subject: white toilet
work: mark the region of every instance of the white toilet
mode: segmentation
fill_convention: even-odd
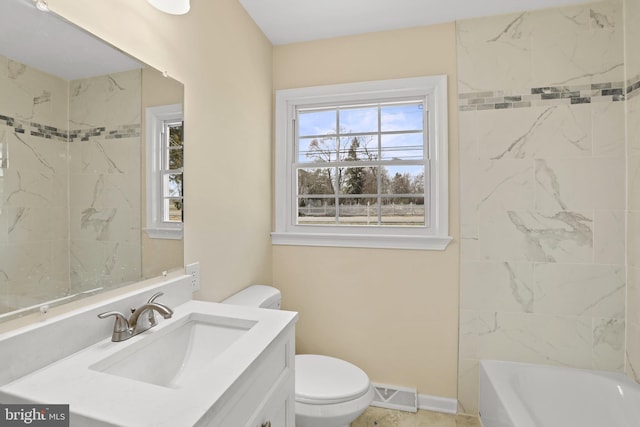
[[[305,354],[295,356],[295,409],[296,427],[348,427],[372,402],[374,395],[374,390],[366,373],[356,366],[343,360],[327,356]],[[223,303],[274,309],[280,309],[281,301],[281,291],[269,286],[259,285],[253,285],[223,301]]]

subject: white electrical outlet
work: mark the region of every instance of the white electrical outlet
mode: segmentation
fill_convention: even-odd
[[[196,291],[200,290],[200,269],[199,262],[189,264],[185,266],[185,274],[190,275],[191,277],[191,288],[192,292],[196,292]]]

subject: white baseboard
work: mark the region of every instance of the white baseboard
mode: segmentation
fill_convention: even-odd
[[[457,414],[457,406],[458,404],[457,399],[435,396],[420,394],[418,394],[418,409],[428,410],[438,412],[453,414]]]

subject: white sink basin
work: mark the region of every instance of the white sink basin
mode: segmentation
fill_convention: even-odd
[[[196,313],[192,313],[169,326],[150,335],[143,340],[116,353],[88,367],[93,370],[170,388],[179,388],[183,380],[193,378],[217,357],[251,329],[258,322],[250,320]]]

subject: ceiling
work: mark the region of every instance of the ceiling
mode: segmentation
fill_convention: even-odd
[[[592,0],[239,0],[249,14],[271,42],[275,45],[279,45],[342,36],[451,22],[462,19],[511,13],[588,2]]]
[[[108,44],[51,13],[41,12],[36,9],[32,0],[0,0],[0,54],[17,61],[67,80],[71,80],[108,74],[143,67],[141,63]]]

